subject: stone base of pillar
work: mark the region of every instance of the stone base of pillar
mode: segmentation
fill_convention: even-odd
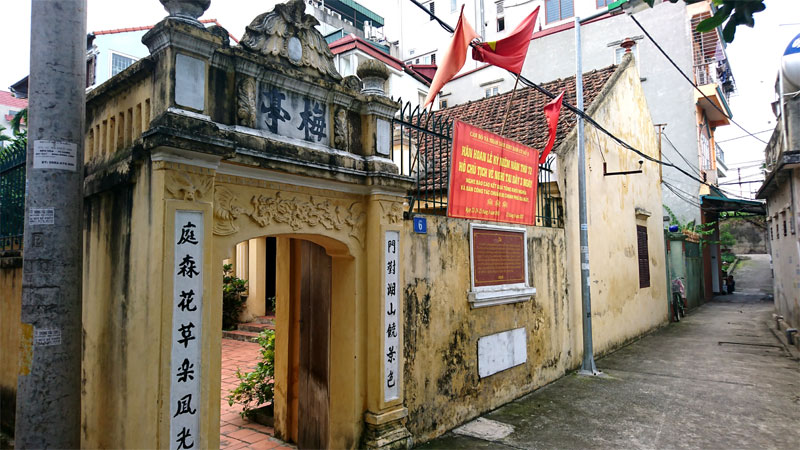
[[[365,422],[366,426],[363,444],[364,447],[370,450],[392,450],[407,449],[411,448],[412,441],[410,433],[405,426],[405,419],[407,415],[407,408],[400,407],[394,410],[378,414],[367,412],[365,415]]]

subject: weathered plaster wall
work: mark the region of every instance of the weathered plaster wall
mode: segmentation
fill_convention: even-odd
[[[586,125],[587,196],[593,340],[595,354],[602,354],[667,321],[666,261],[661,212],[661,186],[659,182],[659,166],[617,145],[604,135]],[[627,57],[586,112],[607,129],[647,155],[658,157],[658,143],[634,59]],[[576,128],[558,150],[564,172],[560,174],[561,192],[566,192],[566,230],[568,279],[571,301],[578,306],[573,317],[574,323],[580,323],[580,251],[577,194],[577,152],[575,148]],[[637,241],[637,225],[647,226],[650,281],[650,287],[640,288]],[[640,159],[642,174],[603,176],[603,161],[607,162],[608,172],[638,170]],[[574,342],[581,342],[581,326],[571,329]]]
[[[533,300],[519,303],[471,309],[467,297],[470,286],[469,221],[428,216],[428,234],[414,234],[411,224],[406,221],[402,238],[406,279],[403,299],[405,303],[405,404],[409,411],[408,427],[416,442],[426,441],[463,422],[512,400],[563,375],[577,361],[569,349],[574,346],[569,333],[574,323],[564,281],[566,274],[564,265],[566,248],[563,229],[535,227],[527,227],[528,253],[530,257],[528,275],[537,292]],[[478,378],[477,342],[480,337],[525,326],[527,341],[527,362],[483,379]]]
[[[20,256],[10,257],[0,257],[0,317],[0,430],[13,436],[14,431],[17,382],[17,377],[19,370],[18,358],[19,354],[22,276],[22,260]]]
[[[151,448],[159,446],[157,432],[160,394],[157,382],[161,367],[159,346],[162,318],[160,298],[152,289],[160,289],[162,258],[150,258],[151,254],[160,254],[163,245],[162,226],[150,226],[162,222],[160,209],[152,207],[157,199],[158,175],[151,175],[149,163],[135,169],[134,184],[123,184],[87,198],[85,205],[83,317],[84,331],[83,345],[82,447],[97,448]]]
[[[785,320],[794,327],[800,326],[800,274],[800,241],[797,228],[792,234],[792,196],[791,189],[795,188],[794,199],[795,203],[794,210],[800,212],[800,169],[793,169],[790,175],[793,180],[788,179],[778,187],[768,199],[768,225],[771,229],[772,239],[770,243],[774,281],[774,299],[777,312],[784,316]]]

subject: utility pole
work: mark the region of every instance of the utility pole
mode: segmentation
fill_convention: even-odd
[[[579,373],[583,375],[600,375],[596,367],[593,354],[591,310],[588,234],[588,225],[586,199],[586,167],[584,125],[584,118],[578,114],[577,129],[578,159],[579,220],[580,224],[581,282],[583,337],[583,357],[581,369]],[[576,108],[583,112],[584,106],[582,75],[581,26],[581,19],[576,16],[574,20],[576,47]]]
[[[16,449],[41,448],[76,448],[80,447],[81,387],[81,320],[83,177],[83,158],[85,113],[87,0],[32,0],[30,60],[26,205],[23,258],[21,367],[17,390],[15,444]]]

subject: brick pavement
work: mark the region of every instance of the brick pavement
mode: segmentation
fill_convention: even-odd
[[[220,448],[225,450],[244,449],[260,450],[273,449],[297,449],[292,445],[288,444],[274,437],[274,429],[241,418],[242,406],[237,404],[229,406],[226,398],[229,394],[238,384],[236,369],[240,368],[244,371],[250,371],[254,369],[260,356],[259,344],[228,339],[222,339],[222,348],[221,388],[220,435]]]

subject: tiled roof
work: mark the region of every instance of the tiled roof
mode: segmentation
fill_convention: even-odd
[[[508,138],[541,151],[545,147],[548,136],[548,130],[543,108],[551,99],[533,88],[526,87],[517,90],[512,103],[505,131],[503,135]],[[459,120],[500,135],[509,97],[511,92],[469,102],[438,111],[435,115]],[[442,145],[429,135],[424,137],[420,133],[419,140],[420,164],[427,166],[419,185],[420,190],[437,189],[447,189],[446,181],[448,177],[451,145]],[[618,66],[611,66],[583,74],[584,90],[584,110],[593,102],[616,70]],[[564,101],[575,105],[575,76],[540,84],[542,87],[555,94],[565,91]],[[576,124],[575,115],[562,106],[556,138],[553,149],[557,148]]]
[[[334,55],[341,54],[350,50],[356,49],[360,50],[374,58],[397,70],[402,70],[422,83],[429,86],[430,80],[410,66],[398,59],[377,49],[367,41],[354,35],[350,34],[329,44],[329,48]]]
[[[96,31],[92,32],[95,36],[102,35],[115,34],[129,32],[141,31],[153,29],[154,25],[144,26],[124,28],[107,30]],[[199,21],[204,24],[214,24],[221,27],[217,19],[204,19]],[[231,39],[238,44],[239,40],[231,34],[229,33]]]
[[[544,115],[543,108],[551,99],[533,88],[525,87],[517,90],[511,105],[504,135],[508,138],[540,150],[544,148],[548,136],[546,119]],[[439,112],[453,119],[460,120],[494,133],[500,134],[509,98],[511,92],[454,106]],[[583,74],[584,92],[584,104],[586,109],[592,103],[615,71],[617,66],[608,67]],[[564,101],[576,105],[575,88],[575,76],[540,84],[542,87],[555,94],[565,91]],[[575,115],[562,107],[554,150],[575,126]]]
[[[8,106],[12,108],[16,108],[23,109],[27,107],[28,103],[27,99],[19,98],[14,97],[10,92],[0,90],[0,105]]]

